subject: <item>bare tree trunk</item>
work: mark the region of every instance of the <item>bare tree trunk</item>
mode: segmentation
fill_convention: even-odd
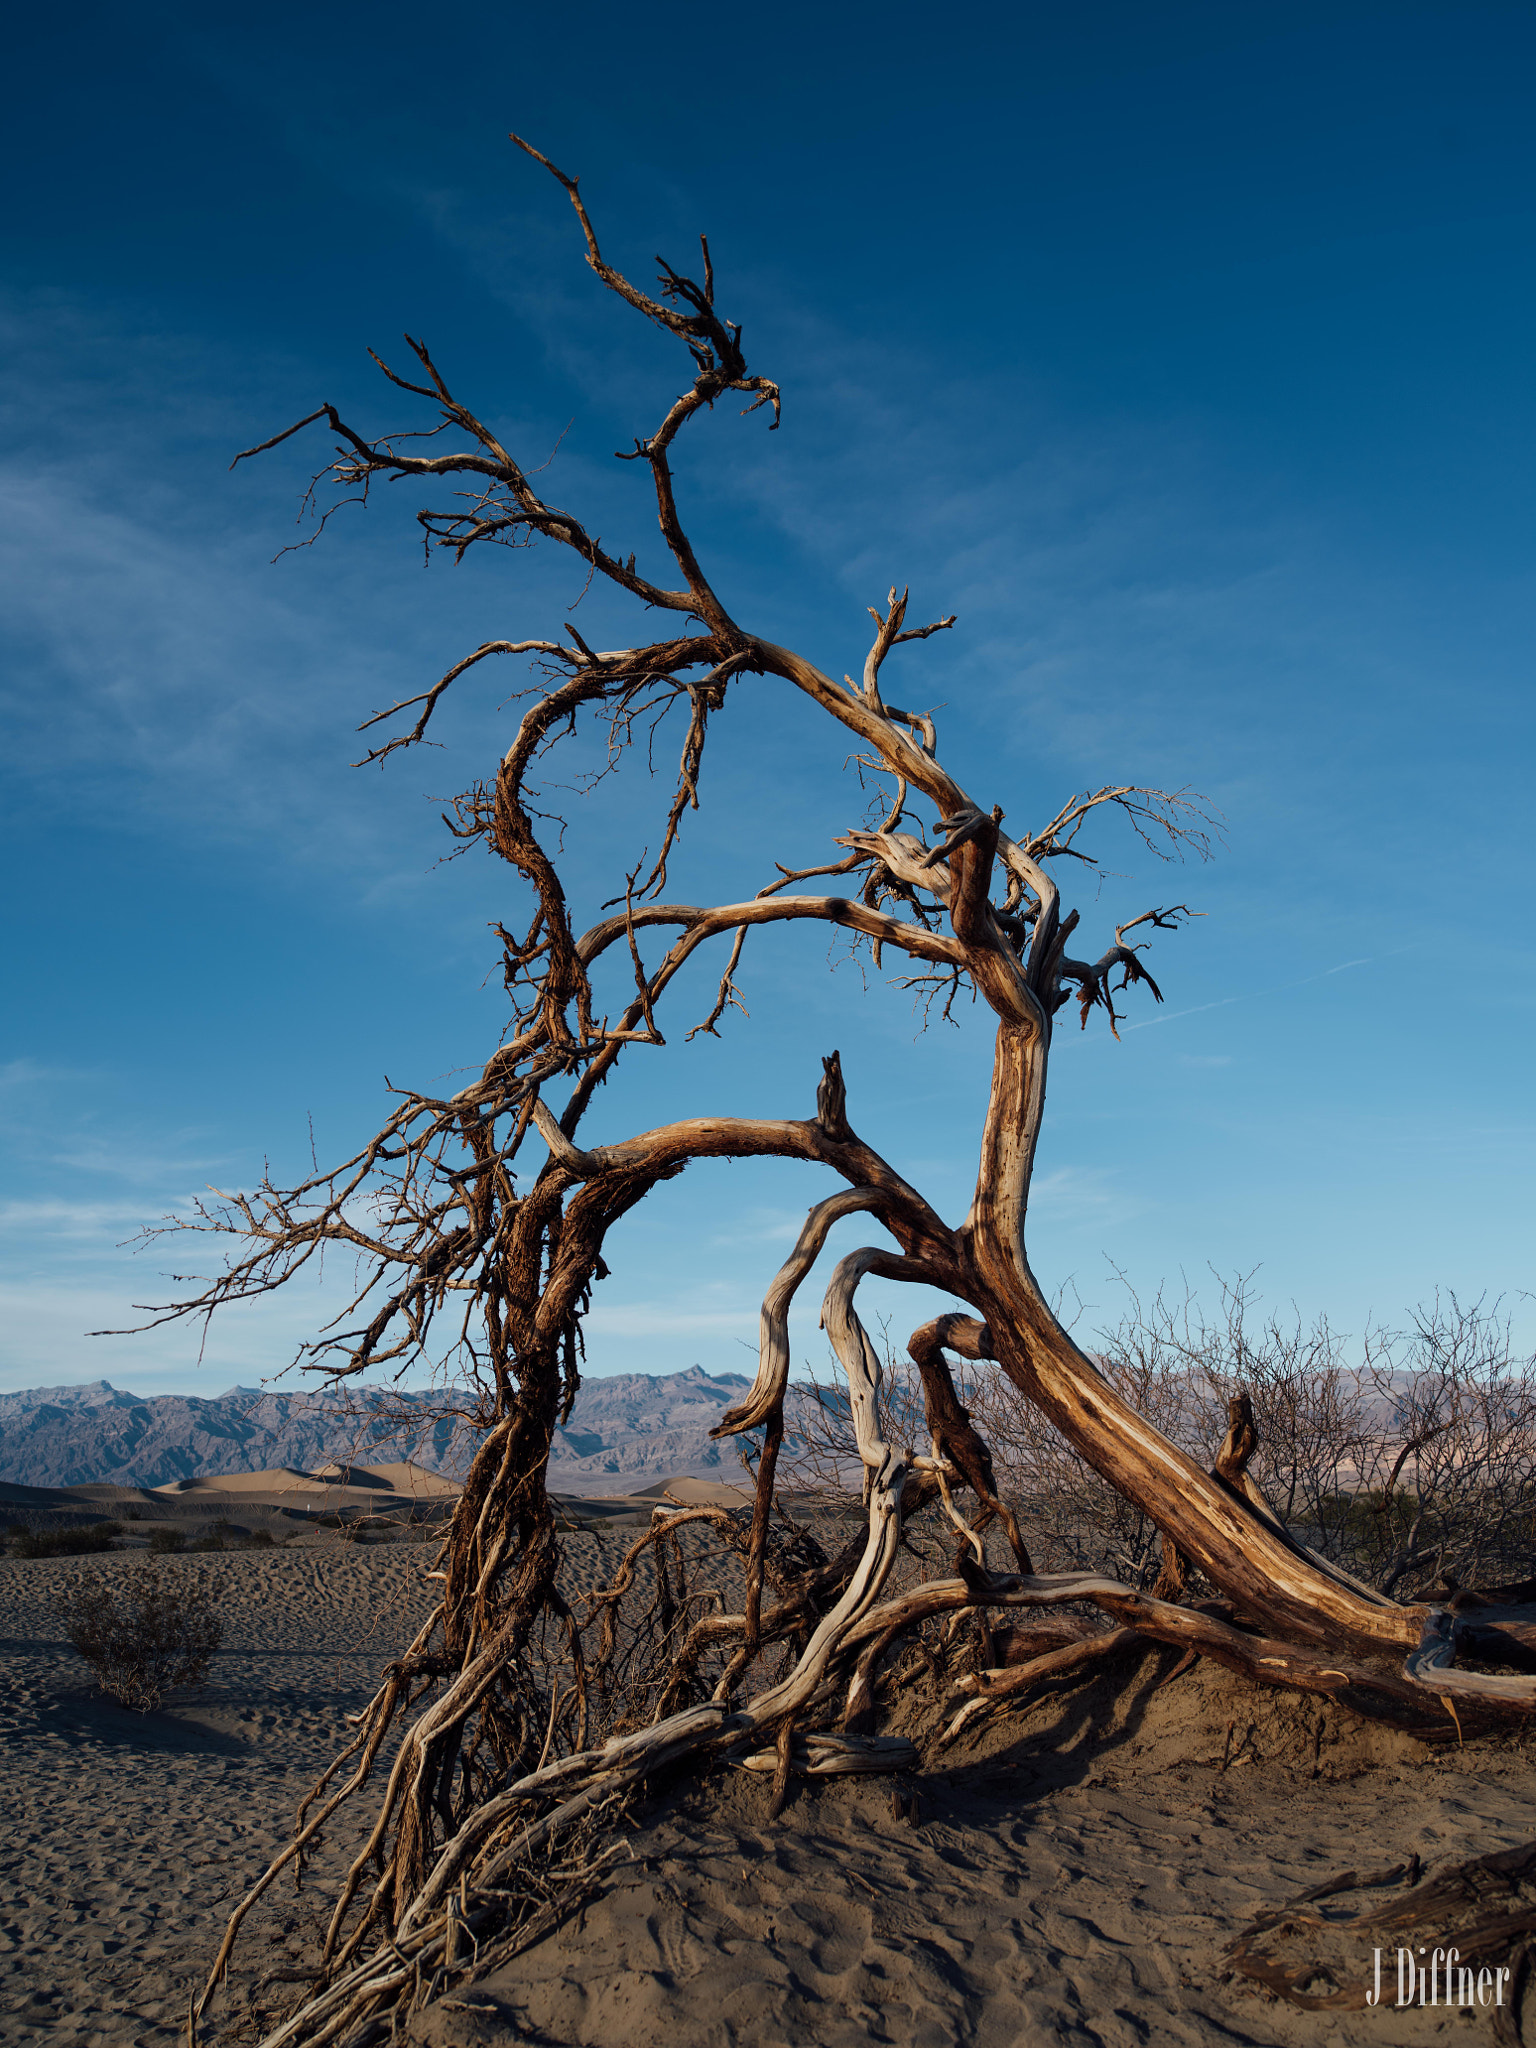
[[[418,518],[429,551],[542,539],[572,550],[584,572],[673,620],[659,643],[598,651],[568,621],[552,640],[484,643],[422,694],[365,722],[417,717],[367,755],[371,762],[423,741],[444,691],[506,654],[535,664],[529,703],[489,779],[456,798],[449,829],[507,864],[523,893],[523,934],[498,925],[513,1018],[477,1080],[447,1099],[406,1092],[380,1132],[343,1165],[298,1184],[216,1199],[190,1223],[234,1242],[225,1274],[159,1315],[192,1316],[273,1290],[332,1244],[362,1260],[357,1326],[331,1330],[307,1361],[332,1379],[453,1359],[484,1433],[446,1544],[442,1603],[410,1652],[388,1670],[351,1746],[306,1803],[294,1841],[238,1910],[199,2009],[207,2006],[243,1915],[344,1799],[357,1796],[401,1721],[407,1732],[331,1924],[325,1988],[272,2040],[343,2041],[456,1962],[460,1932],[499,1925],[518,1860],[581,1827],[649,1773],[731,1748],[770,1751],[780,1794],[800,1754],[822,1769],[888,1766],[894,1752],[866,1731],[884,1649],[934,1614],[1090,1600],[1137,1634],[1198,1649],[1268,1682],[1331,1691],[1362,1710],[1443,1723],[1452,1697],[1487,1715],[1529,1712],[1536,1682],[1457,1671],[1455,1626],[1427,1608],[1398,1606],[1296,1541],[1262,1497],[1236,1439],[1209,1473],[1119,1396],[1051,1311],[1027,1260],[1026,1217],[1055,1017],[1068,1001],[1117,1030],[1116,998],[1140,984],[1162,1001],[1141,952],[1192,914],[1184,904],[1142,911],[1090,962],[1067,952],[1080,915],[1063,911],[1056,873],[1070,871],[1085,824],[1117,818],[1162,856],[1207,855],[1214,821],[1190,795],[1119,783],[1071,797],[1041,829],[1011,837],[940,763],[933,717],[888,702],[882,672],[896,649],[954,627],[952,617],[908,628],[906,593],[891,588],[857,683],[738,625],[707,578],[676,504],[670,449],[690,420],[733,392],[779,419],[778,387],[748,371],[739,329],[718,312],[707,243],[701,284],[664,265],[654,298],[607,264],[576,184],[524,143],[570,196],[597,279],[689,352],[694,379],[631,458],[648,474],[675,588],[652,580],[538,493],[497,433],[454,396],[424,344],[394,386],[435,408],[446,443],[359,435],[328,405],[262,447],[326,419],[339,450],[321,478],[364,498],[375,479],[457,480],[458,498]],[[550,1442],[580,1383],[580,1331],[609,1230],[634,1204],[697,1157],[812,1161],[839,1174],[847,1191],[817,1203],[764,1303],[757,1380],[717,1433],[763,1432],[753,1513],[661,1512],[607,1586],[580,1603],[567,1596],[546,1479]],[[835,925],[945,1006],[968,987],[999,1020],[971,1211],[953,1226],[852,1128],[840,1058],[825,1059],[813,1118],[692,1116],[616,1141],[577,1137],[623,1054],[664,1042],[658,1021],[679,971],[710,940],[731,941],[707,1032],[735,1005],[744,943],[763,924]],[[660,900],[685,814],[697,806],[710,727],[744,677],[780,680],[818,706],[884,789],[874,825],[843,830],[838,858],[778,872],[750,901],[702,906]],[[944,1352],[995,1361],[1097,1473],[1228,1597],[1230,1620],[1093,1575],[1037,1575],[995,1484],[989,1448],[957,1398]],[[823,1318],[847,1384],[869,1512],[862,1540],[834,1559],[775,1527],[772,1491],[790,1373],[786,1315],[833,1222],[854,1212],[895,1243],[842,1258],[824,1295]],[[686,715],[677,779],[648,872],[643,853],[594,925],[578,932],[529,776],[586,719],[615,754],[652,733],[672,707]],[[911,1339],[927,1402],[931,1455],[886,1440],[878,1362],[856,1310],[866,1275],[938,1288],[974,1311],[924,1324]],[[745,1611],[689,1618],[660,1568],[652,1610],[631,1613],[638,1556],[706,1516],[743,1559]],[[937,1497],[958,1539],[957,1578],[886,1599],[907,1511]],[[981,1531],[1001,1517],[1022,1570],[1002,1578],[987,1571]],[[856,895],[803,893],[809,879],[851,876]],[[530,1137],[548,1153],[532,1171],[522,1161]],[[953,1497],[968,1485],[977,1509],[968,1522]],[[369,1867],[379,1875],[353,1919]]]

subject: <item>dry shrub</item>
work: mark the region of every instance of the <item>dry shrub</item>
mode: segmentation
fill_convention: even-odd
[[[164,1586],[153,1569],[142,1569],[115,1587],[96,1577],[87,1577],[56,1599],[55,1608],[70,1641],[92,1671],[101,1687],[127,1708],[140,1713],[152,1711],[171,1689],[198,1687],[206,1682],[211,1659],[221,1644],[224,1627],[208,1588],[179,1574],[174,1582]]]
[[[1415,1602],[1439,1587],[1527,1579],[1536,1569],[1536,1359],[1521,1355],[1497,1304],[1464,1303],[1448,1292],[1415,1309],[1405,1329],[1368,1328],[1353,1349],[1326,1321],[1258,1314],[1248,1280],[1222,1282],[1219,1305],[1210,1315],[1185,1302],[1133,1303],[1131,1314],[1102,1341],[1110,1377],[1136,1372],[1181,1406],[1188,1449],[1208,1459],[1224,1431],[1228,1396],[1249,1393],[1260,1443],[1250,1469],[1281,1518],[1318,1552],[1398,1599]]]
[[[1099,1369],[1127,1403],[1196,1460],[1208,1467],[1227,1429],[1227,1399],[1242,1390],[1251,1397],[1259,1444],[1249,1469],[1280,1516],[1311,1547],[1396,1598],[1412,1602],[1436,1587],[1521,1580],[1536,1573],[1536,1360],[1520,1356],[1498,1308],[1439,1295],[1398,1332],[1370,1328],[1353,1352],[1328,1322],[1260,1312],[1249,1280],[1223,1281],[1213,1311],[1194,1299],[1135,1298],[1118,1326],[1100,1333],[1094,1353]],[[1159,1574],[1162,1536],[1150,1519],[1105,1482],[993,1364],[954,1359],[951,1363],[959,1395],[991,1449],[1001,1492],[1022,1519],[1037,1569],[1097,1571],[1145,1589]],[[799,1389],[793,1424],[800,1440],[791,1482],[836,1495],[858,1467],[845,1398],[837,1385],[812,1383]],[[915,1364],[888,1343],[884,1396],[890,1433],[926,1449],[922,1386]]]
[[[1417,1600],[1429,1587],[1529,1579],[1536,1571],[1536,1359],[1521,1358],[1511,1346],[1508,1322],[1479,1303],[1469,1309],[1448,1295],[1417,1311],[1408,1332],[1370,1339],[1367,1356],[1372,1392],[1386,1420],[1361,1461],[1352,1498],[1351,1544],[1360,1569],[1393,1595]]]
[[[14,1555],[20,1558],[42,1558],[103,1553],[112,1550],[114,1537],[121,1533],[118,1523],[110,1521],[81,1527],[39,1532],[21,1529],[14,1544]]]
[[[1161,1535],[1151,1518],[1100,1478],[1046,1417],[1020,1394],[994,1364],[950,1356],[950,1369],[961,1400],[990,1449],[1000,1495],[1019,1517],[1037,1571],[1089,1571],[1144,1589],[1156,1579],[1161,1559]],[[791,1423],[797,1439],[781,1491],[812,1493],[852,1514],[858,1506],[860,1469],[851,1417],[841,1384],[813,1379],[797,1388]],[[1196,1401],[1189,1373],[1169,1371],[1161,1358],[1097,1354],[1098,1367],[1126,1402],[1182,1448],[1207,1465],[1225,1427],[1224,1409],[1206,1448],[1206,1418],[1218,1407],[1208,1387]],[[890,1438],[922,1451],[930,1449],[921,1376],[915,1363],[886,1340],[882,1380],[883,1427]],[[952,1556],[954,1537],[936,1503],[922,1513],[908,1538],[920,1557],[925,1554],[923,1533],[937,1537]]]

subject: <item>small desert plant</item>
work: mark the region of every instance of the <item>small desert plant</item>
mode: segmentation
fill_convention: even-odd
[[[199,1537],[192,1542],[190,1549],[195,1552],[222,1552],[226,1547],[223,1535],[216,1529]]]
[[[249,1533],[244,1539],[242,1548],[268,1549],[275,1547],[274,1539],[271,1533],[265,1530],[256,1530]]]
[[[111,1587],[99,1579],[87,1578],[58,1598],[54,1605],[70,1642],[90,1668],[102,1688],[134,1712],[152,1712],[170,1688],[199,1686],[206,1682],[209,1665],[222,1640],[223,1625],[207,1588],[180,1582],[163,1588],[152,1569],[137,1570],[126,1585]]]
[[[152,1552],[163,1554],[173,1554],[181,1551],[185,1544],[185,1536],[183,1531],[173,1528],[157,1528],[150,1533],[150,1548]]]
[[[14,1542],[14,1555],[23,1558],[40,1558],[101,1553],[111,1550],[113,1537],[119,1533],[119,1526],[112,1521],[88,1526],[41,1532],[23,1530]]]
[[[125,1520],[137,1522],[143,1519],[142,1510],[136,1507],[129,1507],[125,1512]]]

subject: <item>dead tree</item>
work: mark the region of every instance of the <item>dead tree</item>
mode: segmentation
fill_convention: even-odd
[[[569,195],[598,281],[687,352],[692,381],[625,458],[648,472],[671,571],[658,582],[536,491],[529,471],[450,386],[423,342],[408,376],[378,361],[390,384],[434,413],[440,443],[358,432],[326,404],[248,456],[324,420],[335,446],[311,493],[365,499],[378,479],[455,485],[458,498],[418,515],[427,551],[553,542],[669,628],[650,643],[600,650],[568,623],[561,638],[479,645],[423,693],[370,718],[372,762],[422,742],[445,693],[493,658],[530,657],[538,681],[495,771],[454,801],[449,829],[509,864],[529,894],[519,923],[500,927],[513,1022],[475,1081],[449,1097],[405,1092],[378,1134],[334,1171],[210,1203],[196,1225],[234,1240],[226,1271],[157,1314],[194,1317],[277,1288],[327,1248],[350,1247],[364,1272],[354,1310],[310,1349],[309,1363],[333,1381],[454,1353],[460,1375],[480,1388],[482,1439],[444,1550],[441,1602],[407,1655],[390,1667],[347,1752],[317,1789],[279,1869],[368,1778],[390,1732],[406,1724],[367,1845],[336,1908],[323,1989],[273,2040],[342,2039],[455,1963],[462,1928],[482,1938],[508,1870],[666,1762],[772,1745],[780,1794],[802,1737],[813,1769],[879,1765],[879,1740],[864,1735],[877,1659],[902,1632],[937,1614],[1090,1601],[1141,1634],[1416,1724],[1447,1721],[1441,1700],[1460,1693],[1489,1712],[1524,1708],[1536,1681],[1456,1671],[1450,1618],[1394,1603],[1304,1547],[1245,1474],[1252,1433],[1233,1432],[1212,1471],[1174,1445],[1118,1394],[1055,1317],[1028,1261],[1025,1224],[1053,1033],[1066,1005],[1115,1029],[1128,991],[1162,995],[1142,959],[1146,939],[1189,915],[1180,903],[1129,916],[1095,954],[1061,895],[1090,824],[1116,812],[1163,854],[1206,853],[1212,820],[1189,794],[1116,784],[1073,797],[1038,826],[1009,834],[996,790],[967,791],[942,762],[934,718],[887,695],[890,657],[955,622],[909,625],[907,592],[890,590],[858,678],[840,680],[731,615],[712,583],[676,500],[671,452],[696,415],[733,398],[779,425],[779,388],[748,369],[741,329],[720,313],[707,242],[697,280],[663,264],[653,297],[607,263],[576,183],[522,142]],[[833,1169],[846,1190],[816,1204],[765,1300],[756,1383],[720,1430],[762,1433],[754,1515],[708,1510],[745,1560],[743,1609],[661,1631],[670,1674],[640,1726],[598,1712],[599,1677],[616,1655],[611,1619],[635,1557],[592,1603],[568,1599],[545,1478],[552,1437],[579,1384],[582,1321],[611,1227],[693,1159],[791,1157]],[[972,990],[997,1019],[991,1086],[969,1212],[949,1220],[860,1136],[837,1054],[825,1060],[813,1114],[747,1120],[716,1109],[635,1134],[616,1133],[607,1081],[621,1058],[661,1042],[666,997],[684,964],[712,939],[729,949],[705,1031],[724,1017],[749,933],[784,921],[838,927],[945,998]],[[835,858],[779,872],[750,900],[699,906],[665,900],[669,856],[700,789],[706,742],[746,678],[804,694],[887,793],[878,815],[845,830]],[[956,1397],[945,1352],[994,1365],[1226,1600],[1222,1612],[1162,1600],[1092,1574],[1033,1575],[1015,1529],[1018,1573],[995,1576],[953,1496],[969,1485],[980,1522],[1000,1516],[987,1450]],[[798,1556],[773,1528],[772,1497],[789,1370],[787,1308],[836,1219],[861,1211],[887,1240],[838,1263],[823,1304],[867,1476],[868,1532],[840,1558]],[[533,796],[538,765],[588,717],[622,750],[675,708],[686,722],[678,774],[650,866],[636,865],[601,922],[578,931]],[[868,1274],[938,1289],[971,1309],[925,1325],[912,1340],[929,1404],[925,1449],[884,1440],[877,1359],[856,1310]],[[885,1598],[905,1512],[938,1492],[962,1542],[960,1575]],[[611,955],[627,972],[616,1017],[593,985]],[[534,1653],[556,1631],[568,1685],[552,1691]],[[668,1541],[684,1517],[664,1514],[636,1547]],[[771,1649],[788,1668],[767,1682]]]

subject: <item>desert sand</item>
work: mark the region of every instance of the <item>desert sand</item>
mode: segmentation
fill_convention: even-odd
[[[869,2040],[919,2048],[951,2043],[1396,2043],[1488,2035],[1488,2022],[1443,2011],[1300,2012],[1226,1972],[1222,1949],[1249,1919],[1349,1865],[1454,1861],[1536,1837],[1536,1769],[1518,1741],[1429,1750],[1291,1695],[1256,1691],[1203,1663],[1172,1677],[1172,1652],[1132,1653],[1112,1678],[1061,1687],[942,1753],[931,1714],[908,1726],[924,1751],[915,1818],[895,1816],[886,1779],[800,1781],[780,1822],[769,1827],[763,1779],[724,1765],[703,1785],[657,1785],[621,1826],[623,1849],[605,1886],[552,1937],[401,2032],[424,2045],[528,2041],[571,2048],[836,2048]],[[0,1846],[0,2041],[154,2047],[185,2039],[188,1994],[208,1965],[230,1906],[283,1839],[298,1800],[344,1738],[344,1720],[431,1606],[433,1538],[353,1543],[308,1525],[280,1548],[173,1556],[0,1560],[0,1725],[7,1797]],[[140,1717],[101,1697],[52,1616],[50,1598],[84,1570],[198,1576],[215,1591],[229,1631],[207,1688]],[[310,1943],[365,1815],[335,1826],[297,1894],[287,1877],[253,1916],[204,2039],[250,2043],[298,1994]],[[571,1560],[589,1579],[650,1500],[569,1502]],[[272,1497],[246,1489],[246,1522]]]

